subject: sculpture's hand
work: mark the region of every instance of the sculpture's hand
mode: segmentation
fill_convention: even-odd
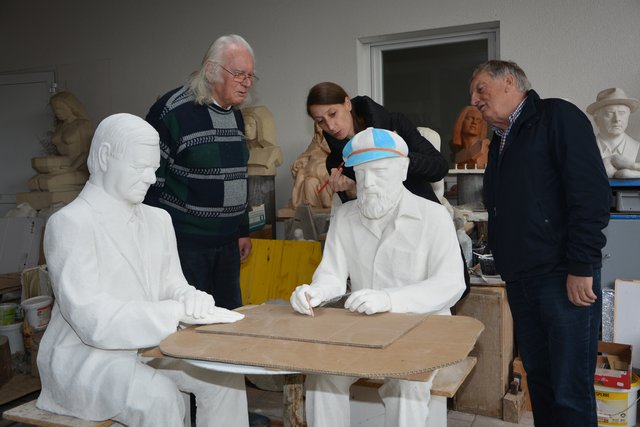
[[[318,306],[325,298],[324,291],[320,288],[316,286],[311,286],[307,284],[304,284],[297,287],[291,295],[290,300],[291,305],[294,310],[302,314],[313,315],[312,308]]]
[[[624,155],[615,154],[617,155],[612,155],[610,158],[611,164],[617,169],[634,169],[635,165],[635,164],[634,160],[623,156]]]
[[[386,291],[369,289],[364,289],[352,293],[345,303],[345,308],[353,312],[356,311],[362,313],[368,314],[368,315],[381,312],[387,312],[391,310],[391,300],[389,295]]]
[[[208,293],[198,290],[186,291],[178,300],[184,304],[184,312],[186,316],[195,319],[201,319],[208,315],[210,311],[215,307],[215,302],[213,297]]]
[[[243,314],[223,308],[213,306],[208,313],[202,317],[197,318],[186,315],[180,319],[181,322],[191,324],[201,324],[224,323],[232,323],[242,319],[245,317]]]

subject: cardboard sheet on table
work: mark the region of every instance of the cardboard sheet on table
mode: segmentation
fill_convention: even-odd
[[[387,313],[376,314],[368,316],[342,309],[321,307],[314,309],[314,317],[296,313],[289,305],[275,305],[265,304],[241,311],[246,317],[238,322],[227,324],[215,324],[197,327],[196,331],[221,334],[240,335],[322,343],[366,347],[384,348],[415,327],[424,319],[427,315]]]
[[[466,316],[442,316],[434,315],[426,318],[415,327],[391,344],[384,348],[359,347],[238,335],[199,333],[193,327],[174,333],[160,343],[160,349],[163,354],[171,357],[230,363],[306,373],[334,374],[368,378],[396,378],[414,380],[426,380],[432,370],[459,362],[467,357],[484,327],[480,321]]]

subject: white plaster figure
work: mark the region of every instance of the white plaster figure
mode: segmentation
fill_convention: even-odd
[[[146,191],[154,181],[160,155],[158,133],[145,120],[129,114],[115,114],[104,119],[96,130],[90,149],[88,164],[90,178],[77,198],[50,217],[45,230],[44,249],[55,297],[51,320],[42,339],[38,355],[38,366],[43,388],[36,404],[40,409],[90,420],[112,419],[128,426],[182,426],[186,408],[180,390],[195,394],[198,404],[197,425],[248,425],[246,395],[243,376],[217,373],[191,366],[174,359],[151,359],[147,365],[138,354],[138,349],[154,346],[177,329],[179,322],[192,323],[234,322],[242,318],[242,314],[216,307],[213,298],[189,285],[183,276],[177,252],[175,236],[170,217],[164,210],[142,204]]]
[[[637,99],[629,98],[621,88],[610,88],[599,92],[596,101],[587,107],[587,112],[592,115],[598,130],[596,137],[599,149],[604,161],[606,171],[609,178],[640,178],[640,143],[625,133],[627,127],[630,114],[636,111],[640,103]]]
[[[265,106],[257,106],[255,107],[248,107],[241,109],[245,125],[245,136],[249,148],[248,171],[249,175],[256,176],[276,176],[276,168],[282,164],[282,150],[275,142],[275,126],[272,114]]]
[[[450,314],[450,309],[465,291],[465,285],[461,253],[453,223],[445,207],[413,194],[403,187],[409,163],[407,145],[400,136],[387,130],[369,128],[357,134],[348,142],[343,151],[346,166],[353,166],[356,177],[358,198],[339,207],[331,220],[322,259],[310,283],[297,286],[289,301],[295,311],[307,315],[322,302],[345,293],[347,278],[351,280],[351,294],[345,303],[345,309],[369,315],[381,312]],[[306,386],[306,400],[308,426],[349,426],[349,388],[358,378],[327,375],[308,375]],[[425,426],[427,421],[431,382],[418,382],[390,379],[378,391],[385,405],[385,426]]]

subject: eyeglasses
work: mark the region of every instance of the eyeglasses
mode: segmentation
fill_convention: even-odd
[[[233,72],[229,70],[220,64],[218,64],[218,66],[233,76],[233,80],[236,82],[241,83],[248,79],[253,83],[257,82],[260,79],[254,74],[248,74],[244,72]]]

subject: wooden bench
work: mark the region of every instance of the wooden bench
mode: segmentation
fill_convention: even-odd
[[[110,420],[95,422],[84,420],[69,416],[61,415],[42,410],[36,407],[36,401],[33,400],[3,412],[2,417],[8,420],[37,426],[48,427],[96,427],[119,426],[121,425]]]
[[[427,423],[427,427],[445,427],[447,423],[447,398],[452,398],[478,361],[475,357],[468,357],[455,364],[439,369],[433,381],[431,391],[431,399],[429,405],[430,412]],[[351,387],[351,401],[352,423],[356,425],[365,425],[358,422],[359,414],[366,414],[370,422],[373,415],[384,414],[384,408],[381,400],[376,390],[382,385],[384,380],[360,379]]]

